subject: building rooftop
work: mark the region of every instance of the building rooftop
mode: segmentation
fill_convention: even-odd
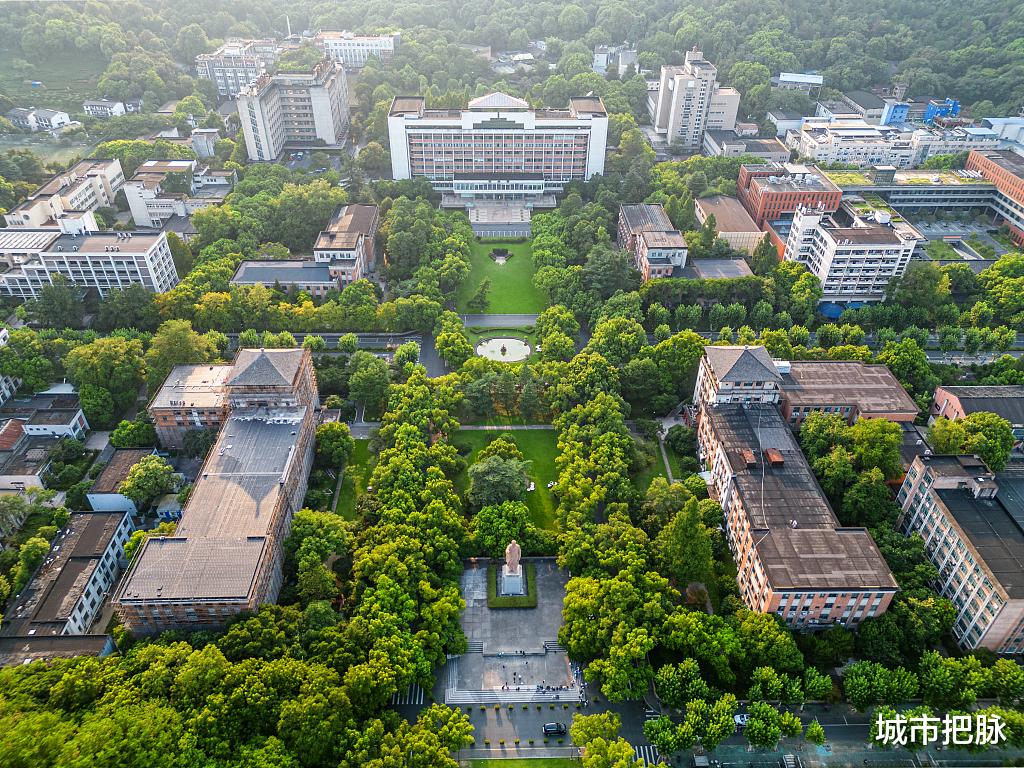
[[[115,450],[109,462],[96,479],[90,490],[91,493],[116,493],[120,485],[126,478],[131,468],[143,458],[154,453],[154,448],[126,448]]]
[[[354,248],[358,244],[360,237],[368,237],[374,232],[378,214],[377,205],[365,205],[351,204],[339,207],[325,229],[320,232],[314,246],[314,250],[346,249]]]
[[[702,413],[732,465],[736,492],[740,495],[754,533],[757,550],[773,589],[896,589],[897,585],[870,535],[864,528],[841,528],[794,436],[774,405],[753,403],[705,406]]]
[[[125,579],[119,599],[125,601],[167,599],[246,599],[268,543],[283,482],[295,452],[297,436],[304,420],[313,416],[306,407],[293,408],[236,410],[225,424],[199,475],[173,537],[148,538]]]
[[[758,232],[760,229],[737,198],[723,195],[717,195],[712,197],[700,198],[695,201],[705,215],[713,214],[715,218],[716,228],[719,232]]]
[[[108,248],[116,247],[126,254],[141,253],[147,251],[163,236],[159,233],[145,232],[134,232],[105,232],[78,236],[70,234],[61,234],[52,244],[48,252],[60,251],[73,252],[76,248],[79,253],[106,253]]]
[[[846,98],[866,110],[882,109],[885,105],[884,100],[876,95],[863,91],[852,91],[845,94]]]
[[[815,167],[790,163],[762,166],[747,166],[757,174],[751,179],[750,183],[765,192],[778,193],[803,192],[828,192],[839,191],[838,187],[824,174]]]
[[[620,210],[628,228],[634,234],[645,230],[662,231],[668,231],[674,228],[663,206],[659,204],[639,204],[637,205],[622,205]]]
[[[583,114],[598,115],[606,115],[607,111],[601,98],[597,96],[584,96],[582,97],[571,97],[569,103],[570,113],[577,115]]]
[[[30,229],[10,228],[8,229],[0,229],[0,253],[13,251],[22,252],[35,252],[46,251],[60,235],[60,231],[53,229]]]
[[[291,386],[302,364],[304,349],[240,349],[233,364],[232,371],[227,380],[228,387],[241,386],[245,387],[256,386]]]
[[[141,174],[154,173],[164,174],[175,172],[190,172],[196,164],[196,160],[180,159],[156,159],[145,161],[139,165],[136,171],[136,176]]]
[[[791,121],[802,120],[805,116],[799,112],[789,112],[782,110],[771,110],[766,114],[769,118],[775,121]]]
[[[472,99],[468,102],[468,109],[473,110],[483,110],[502,109],[525,110],[529,109],[529,102],[502,92],[492,92],[483,96]]]
[[[855,406],[862,417],[881,416],[887,414],[906,414],[913,418],[919,410],[915,402],[885,365],[872,365],[851,361],[794,361],[789,364],[789,373],[783,373],[781,388],[786,399],[793,407],[814,406]]]
[[[973,150],[978,154],[1009,172],[1019,177],[1024,177],[1024,157],[1017,153],[1011,150]]]
[[[997,476],[999,489],[995,498],[977,498],[966,489],[936,489],[936,493],[981,559],[985,567],[1007,593],[1010,599],[1024,599],[1024,530],[1021,525],[1024,520],[1024,478]]]
[[[730,279],[742,277],[750,277],[753,273],[745,259],[693,259],[690,263],[699,279]]]
[[[879,225],[844,227],[829,226],[825,225],[821,230],[829,235],[838,245],[868,244],[873,245],[899,245],[903,242],[893,228]]]
[[[764,346],[705,346],[704,350],[707,360],[719,382],[781,381],[781,377],[771,357]]]
[[[174,367],[150,403],[149,408],[198,408],[202,409],[219,408],[223,405],[226,395],[226,381],[233,369],[233,365],[181,365]]]
[[[676,249],[685,249],[687,246],[684,236],[677,230],[671,229],[666,231],[654,230],[643,230],[639,235],[648,248],[659,249],[669,248]]]
[[[71,613],[83,594],[86,584],[115,535],[124,518],[124,512],[75,512],[70,517],[68,523],[55,540],[49,554],[26,588],[22,592],[13,610],[4,618],[10,623],[5,626],[4,635],[37,635],[60,634]]]
[[[22,421],[16,418],[10,418],[0,424],[0,452],[11,451],[17,444],[24,434],[24,430],[22,425]]]
[[[1024,424],[1024,386],[1016,385],[1007,385],[991,386],[946,386],[940,387],[946,392],[958,398],[962,408],[966,414],[978,412],[992,412],[1004,418],[1014,425]]]
[[[116,163],[120,163],[115,159],[88,159],[80,161],[63,173],[54,176],[29,196],[30,200],[40,197],[46,197],[65,192],[78,183],[83,178],[96,173],[104,172]]]
[[[240,262],[231,280],[231,284],[254,284],[273,285],[279,282],[282,286],[296,284],[337,284],[337,280],[331,277],[329,264],[306,260],[247,260]]]

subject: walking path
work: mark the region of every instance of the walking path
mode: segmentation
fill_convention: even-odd
[[[540,430],[554,430],[554,426],[550,424],[528,424],[524,425],[518,424],[512,425],[464,425],[460,426],[460,430],[478,431],[517,431]]]

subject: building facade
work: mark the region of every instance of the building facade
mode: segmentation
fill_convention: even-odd
[[[108,119],[126,114],[125,104],[121,101],[113,100],[104,98],[96,100],[88,100],[83,103],[83,111],[89,116],[100,119]]]
[[[137,634],[150,634],[176,628],[191,630],[221,628],[232,615],[257,611],[261,604],[276,601],[283,579],[283,542],[289,533],[294,512],[301,508],[313,459],[315,422],[319,401],[311,353],[304,349],[241,349],[225,382],[229,413],[195,483],[174,536],[146,539],[117,592],[114,607],[128,629]]]
[[[705,59],[702,52],[695,48],[686,52],[683,66],[662,66],[658,89],[648,92],[648,107],[653,125],[657,133],[665,135],[668,141],[692,152],[701,151],[705,129],[735,130],[740,98],[739,92],[734,89],[717,85],[717,68]]]
[[[196,71],[199,77],[213,82],[220,98],[232,98],[263,74],[277,58],[280,52],[279,46],[273,40],[228,40],[214,52],[199,54],[196,58]]]
[[[1024,157],[1010,150],[992,150],[988,151],[973,151],[969,154],[965,167],[967,171],[977,171],[987,180],[994,184],[998,192],[992,199],[991,209],[1001,221],[1007,225],[1015,242],[1020,245],[1024,245]]]
[[[783,418],[792,428],[798,429],[808,415],[815,412],[839,414],[851,424],[860,418],[881,418],[898,423],[913,423],[919,413],[917,405],[886,365],[871,365],[858,361],[788,361],[775,363],[781,375],[780,390],[780,411]]]
[[[775,614],[796,630],[813,630],[837,624],[851,628],[886,611],[898,587],[882,556],[867,530],[840,526],[795,439],[774,403],[721,403],[716,405],[701,403],[697,430],[700,458],[710,476],[709,489],[723,509],[726,538],[737,566],[737,582],[743,602],[753,611]]]
[[[173,216],[187,217],[199,210],[222,203],[233,187],[236,177],[233,171],[214,170],[200,165],[195,160],[147,160],[139,166],[134,176],[124,184],[124,191],[135,225],[139,227],[160,229]]]
[[[348,87],[344,69],[341,64],[325,57],[308,71],[265,73],[237,93],[238,111],[249,159],[260,162],[271,162],[277,159],[288,144],[309,147],[319,141],[328,146],[339,146],[345,135],[348,118]]]
[[[900,168],[908,168],[913,166],[915,149],[911,146],[911,134],[896,127],[872,124],[860,119],[808,118],[797,132],[787,134],[787,145],[804,157],[816,163],[848,163],[860,166],[880,165],[890,165]]]
[[[352,204],[339,207],[324,231],[320,232],[313,249],[313,259],[318,264],[327,265],[330,277],[336,282],[336,287],[341,288],[365,277],[375,265],[376,237],[379,225],[378,206]]]
[[[6,116],[16,127],[33,132],[46,131],[55,131],[71,123],[70,115],[64,111],[41,108],[16,108],[8,112]]]
[[[1016,441],[1024,440],[1024,386],[1010,385],[946,386],[936,387],[929,413],[929,425],[938,418],[943,417],[953,421],[964,418],[972,413],[985,412],[994,413],[1010,422]]]
[[[493,93],[471,100],[465,110],[427,110],[424,97],[395,97],[388,115],[389,140],[394,179],[427,178],[437,190],[462,200],[516,200],[528,203],[562,190],[568,181],[585,180],[604,171],[609,118],[600,97],[571,98],[566,110],[532,109],[526,101],[501,93]]]
[[[764,346],[747,347],[731,346],[708,346],[700,361],[695,385],[693,403],[698,411],[703,405],[771,403],[778,403],[782,377]]]
[[[15,393],[21,384],[21,380],[11,376],[6,373],[0,373],[0,406],[3,406]],[[6,347],[9,342],[10,332],[7,327],[0,327],[0,348]]]
[[[346,30],[341,31],[320,31],[314,38],[314,44],[323,49],[327,56],[344,65],[347,70],[361,70],[371,57],[376,57],[383,64],[390,64],[400,41],[400,35],[395,34],[358,35]]]
[[[7,227],[37,228],[47,226],[54,226],[55,221],[73,212],[95,211],[99,207],[113,207],[115,198],[125,181],[120,161],[116,159],[81,160],[66,172],[54,177],[34,192],[24,201],[7,212],[4,217]]]
[[[635,265],[644,282],[653,279],[671,277],[674,271],[685,266],[688,253],[686,242],[681,233],[675,229],[661,204],[621,205],[618,220],[618,245],[633,255]]]
[[[228,414],[226,381],[233,370],[233,365],[179,365],[173,369],[147,407],[147,412],[154,425],[160,445],[169,450],[183,450],[185,435],[190,431],[200,429],[220,430]]]
[[[776,220],[791,217],[801,207],[820,208],[828,213],[838,210],[842,201],[843,193],[827,176],[811,166],[788,163],[785,164],[742,165],[738,174],[737,191],[741,203],[758,226],[764,228],[766,224]]]
[[[754,250],[765,236],[743,207],[737,198],[719,195],[694,200],[695,214],[698,222],[703,225],[709,216],[713,216],[717,235],[726,240],[732,248],[752,254]]]
[[[133,284],[138,284],[155,293],[162,293],[174,287],[179,281],[166,235],[134,232],[104,232],[93,234],[60,234],[37,254],[5,272],[0,272],[0,294],[23,299],[37,298],[43,286],[52,284],[55,275],[62,275],[80,288],[94,288],[104,297],[111,288],[122,289]]]
[[[102,655],[107,643],[103,628],[90,635],[90,629],[98,617],[105,599],[126,564],[123,549],[134,529],[130,516],[125,513],[95,512],[73,512],[46,559],[20,594],[13,610],[5,615],[4,629],[0,636],[0,664],[19,664],[38,659],[89,654]],[[89,635],[94,642],[77,643],[71,638]]]
[[[802,263],[822,282],[823,301],[846,302],[882,301],[891,280],[904,274],[919,240],[890,225],[885,216],[875,223],[855,218],[852,226],[840,226],[824,210],[801,208],[794,216],[785,249],[784,260]]]
[[[897,497],[903,511],[899,525],[904,534],[919,534],[924,542],[926,554],[940,572],[935,586],[939,594],[951,601],[958,612],[951,632],[964,650],[986,648],[999,654],[1018,654],[1024,651],[1024,584],[1021,579],[1024,568],[1024,533],[1020,521],[1024,512],[1020,502],[1024,481],[1014,475],[996,475],[976,456],[918,456],[911,466]]]

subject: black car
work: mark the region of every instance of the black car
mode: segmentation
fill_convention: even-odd
[[[543,725],[543,734],[546,736],[555,736],[564,735],[568,732],[565,724],[558,722],[551,722]]]

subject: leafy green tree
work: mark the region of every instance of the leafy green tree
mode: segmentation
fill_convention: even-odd
[[[349,375],[349,395],[366,406],[366,419],[376,418],[384,408],[389,385],[389,373],[387,363],[367,352],[355,352],[350,358],[347,368]]]
[[[748,711],[750,716],[745,729],[745,734],[749,743],[753,746],[764,748],[775,748],[782,735],[781,718],[777,709],[765,702],[755,701],[749,704]]]
[[[100,303],[95,322],[97,330],[108,332],[118,328],[135,329],[140,331],[153,332],[158,325],[159,317],[154,301],[154,294],[141,285],[133,283],[122,289],[112,288]]]
[[[527,483],[527,472],[531,463],[492,455],[471,465],[468,471],[470,483],[466,498],[474,508],[481,509],[488,506],[500,505],[508,501],[521,501],[525,498]]]
[[[820,746],[824,744],[826,740],[826,734],[823,726],[816,719],[807,725],[805,732],[805,739],[810,743]]]
[[[858,467],[862,471],[878,468],[888,478],[897,478],[902,472],[900,450],[902,443],[902,432],[899,425],[886,419],[876,418],[860,418],[849,431],[852,441],[852,451]]]
[[[535,529],[531,519],[529,509],[523,502],[507,501],[497,505],[483,506],[473,519],[473,529],[482,553],[495,558],[502,556],[508,543],[514,539],[525,548],[529,548],[535,535]]]
[[[173,487],[173,477],[174,471],[170,464],[162,456],[153,455],[142,458],[130,469],[119,487],[118,491],[133,501],[140,513],[145,509],[160,495],[169,492]]]
[[[317,427],[316,432],[316,459],[323,466],[335,468],[343,467],[354,449],[355,443],[346,424],[338,422],[327,422]]]
[[[992,470],[1000,471],[1005,467],[1013,448],[1014,440],[1012,428],[1009,422],[996,414],[988,412],[975,412],[953,422],[943,417],[938,417],[929,429],[929,441],[938,453],[960,453],[975,454],[981,457]]]
[[[669,577],[678,585],[683,587],[692,582],[707,582],[713,573],[713,557],[710,533],[702,521],[697,500],[691,497],[685,505],[659,533],[654,547],[658,559],[660,572]]]
[[[122,420],[112,433],[109,440],[113,446],[119,448],[133,448],[156,445],[156,432],[152,423],[144,419],[137,419],[133,421]]]
[[[38,298],[27,301],[25,307],[29,321],[43,327],[52,328],[81,328],[84,315],[84,307],[80,295],[81,291],[65,275],[53,275],[51,282],[41,287]]]
[[[799,436],[801,447],[809,460],[813,463],[822,457],[831,453],[836,447],[847,448],[852,447],[852,437],[849,426],[844,418],[838,414],[831,414],[815,411],[806,416],[801,425]]]
[[[121,410],[134,403],[144,378],[145,366],[142,354],[142,343],[137,340],[128,340],[118,337],[105,337],[72,349],[65,358],[65,368],[84,396],[86,386],[106,390],[112,399],[115,410]]]

